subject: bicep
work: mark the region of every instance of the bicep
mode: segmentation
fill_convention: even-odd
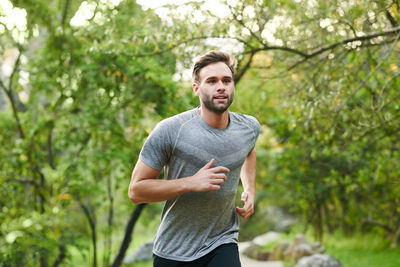
[[[250,162],[250,164],[255,163],[256,159],[256,151],[254,147],[248,154],[245,160],[245,164],[249,164]]]
[[[157,179],[161,172],[160,170],[157,170],[149,166],[139,159],[136,164],[132,173],[131,182],[131,184],[142,180],[151,179]]]

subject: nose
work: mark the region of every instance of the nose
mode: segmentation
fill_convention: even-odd
[[[217,91],[220,92],[224,92],[226,89],[223,82],[221,81],[218,82]]]

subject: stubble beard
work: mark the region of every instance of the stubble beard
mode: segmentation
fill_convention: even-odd
[[[201,95],[201,101],[207,109],[218,114],[222,114],[223,113],[229,108],[233,101],[234,97],[234,93],[232,91],[232,93],[228,95],[228,100],[226,104],[227,105],[222,106],[216,105],[213,100],[213,96],[204,94]]]

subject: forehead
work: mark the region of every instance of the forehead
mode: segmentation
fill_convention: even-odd
[[[218,62],[207,65],[200,70],[199,75],[200,81],[209,77],[232,77],[232,73],[229,67],[223,62]]]

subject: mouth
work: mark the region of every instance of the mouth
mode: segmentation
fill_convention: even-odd
[[[214,100],[221,101],[228,99],[228,96],[226,95],[217,95],[213,97]]]

